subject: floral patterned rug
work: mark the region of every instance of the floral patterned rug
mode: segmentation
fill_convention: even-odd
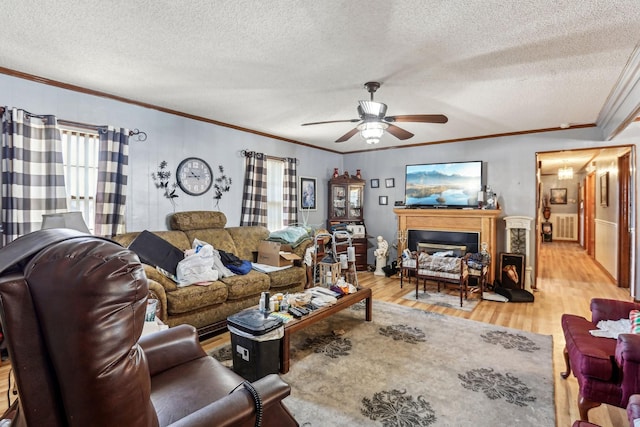
[[[281,377],[292,386],[291,395],[284,402],[301,426],[494,426],[507,425],[530,426],[555,426],[551,336],[539,335],[382,302],[374,301],[373,322],[364,322],[364,304],[358,304],[291,336],[292,363],[290,372]],[[213,351],[214,358],[231,359],[229,345]]]
[[[460,296],[459,291],[452,289],[443,289],[439,293],[435,288],[431,289],[428,287],[426,292],[424,292],[422,287],[420,287],[417,301],[428,304],[456,309],[469,312],[473,311],[480,301],[479,294],[468,291],[468,296],[466,300],[463,299],[463,305],[460,307]],[[413,290],[403,296],[403,298],[412,301],[416,301],[415,286]]]

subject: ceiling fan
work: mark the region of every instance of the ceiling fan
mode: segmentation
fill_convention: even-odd
[[[445,123],[449,120],[445,115],[407,115],[385,116],[387,108],[386,104],[374,101],[374,94],[380,87],[382,83],[376,82],[368,82],[363,85],[370,94],[370,101],[360,100],[357,108],[359,119],[334,120],[328,121],[305,123],[301,125],[304,126],[332,123],[350,122],[355,123],[360,122],[357,126],[336,140],[335,142],[340,143],[346,141],[359,132],[368,144],[377,144],[384,133],[385,130],[400,140],[407,140],[415,135],[393,124],[395,122]]]

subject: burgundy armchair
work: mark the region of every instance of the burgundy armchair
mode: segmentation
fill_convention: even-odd
[[[136,255],[113,242],[69,230],[53,229],[35,232],[18,239],[0,250],[0,314],[18,391],[18,404],[12,414],[13,426],[215,426],[254,426],[261,410],[262,426],[298,426],[281,401],[291,392],[289,386],[276,375],[270,375],[250,384],[204,353],[194,327],[183,325],[141,337],[148,291],[147,279]]]
[[[640,420],[640,395],[632,395],[629,400],[626,410],[629,423],[629,427],[634,427],[634,423],[636,420]],[[575,421],[572,427],[600,427],[595,424],[585,421],[579,421]]]
[[[565,380],[572,372],[577,379],[579,387],[578,405],[581,420],[588,421],[588,410],[603,403],[623,408],[627,406],[631,395],[640,393],[640,335],[632,334],[622,334],[616,339],[592,336],[588,331],[596,329],[597,322],[604,320],[617,320],[629,317],[630,310],[640,309],[640,304],[632,302],[594,298],[590,306],[592,317],[591,321],[577,315],[565,314],[560,318],[566,342],[564,353],[567,371],[560,373]]]

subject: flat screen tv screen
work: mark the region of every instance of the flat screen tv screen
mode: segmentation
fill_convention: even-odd
[[[478,193],[482,188],[482,161],[470,161],[466,162],[439,163],[407,165],[405,179],[405,206],[410,207],[474,208],[478,208]]]

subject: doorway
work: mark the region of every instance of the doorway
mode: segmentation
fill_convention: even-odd
[[[635,147],[630,145],[592,149],[577,149],[540,153],[536,153],[538,200],[536,216],[536,260],[539,260],[540,245],[559,241],[578,243],[590,258],[604,271],[617,286],[629,288],[633,282],[635,263],[634,259],[632,226],[634,213],[633,208],[633,194],[635,186],[635,175],[633,170]],[[541,231],[542,217],[545,201],[551,208],[551,222],[559,222],[552,227],[555,235],[548,243],[543,242],[543,236]],[[561,204],[551,204],[552,189],[557,194],[566,194],[566,199],[559,199]],[[536,261],[536,279],[538,275],[539,263]],[[557,232],[559,224],[562,229]]]

